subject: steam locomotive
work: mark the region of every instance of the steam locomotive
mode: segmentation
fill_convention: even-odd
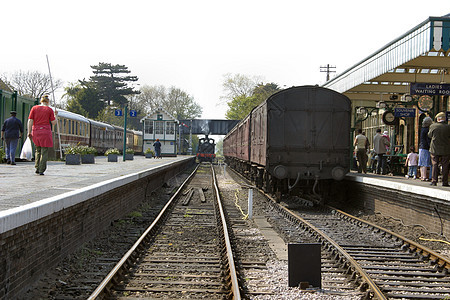
[[[200,138],[199,141],[198,150],[196,155],[198,162],[213,162],[216,156],[215,153],[215,140],[211,138],[209,138],[207,134],[204,138]]]

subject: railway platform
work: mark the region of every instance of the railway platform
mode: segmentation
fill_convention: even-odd
[[[444,237],[450,237],[450,199],[450,187],[446,187],[442,186],[442,182],[438,182],[436,186],[431,186],[429,182],[418,179],[408,179],[402,176],[396,176],[369,174],[363,174],[352,172],[346,175],[344,187],[345,206],[352,209],[362,209],[367,212],[377,214],[390,219],[394,219],[401,222],[404,226],[421,226],[430,232],[436,233]]]
[[[419,196],[430,197],[450,201],[450,187],[446,187],[442,186],[442,182],[438,182],[437,186],[431,186],[429,181],[422,181],[419,179],[408,178],[401,176],[381,175],[369,173],[365,174],[352,171],[353,172],[348,173],[345,179],[351,181],[388,189],[397,190],[398,192],[411,193]]]
[[[127,160],[124,162],[121,157],[117,162],[107,162],[107,156],[97,156],[94,164],[68,165],[61,161],[49,161],[45,175],[41,176],[35,173],[34,162],[18,162],[13,166],[4,164],[0,165],[0,211],[2,211],[22,206],[48,198],[84,188],[91,185],[116,178],[165,165],[188,158],[188,156],[168,157],[161,159],[147,159],[143,156],[135,155],[133,160]]]

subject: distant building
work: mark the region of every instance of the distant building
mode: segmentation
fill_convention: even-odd
[[[179,121],[168,112],[162,108],[158,108],[157,110],[153,111],[145,117],[141,119],[141,123],[143,123],[143,148],[144,152],[149,148],[154,150],[153,143],[159,138],[161,145],[161,156],[176,156],[177,150],[177,130]]]

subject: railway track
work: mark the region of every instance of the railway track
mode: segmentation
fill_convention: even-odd
[[[185,182],[169,201],[156,219],[92,294],[89,299],[117,298],[122,299],[139,297],[152,298],[191,299],[195,298],[212,299],[240,299],[240,293],[226,221],[215,179],[214,172],[210,165],[201,164]]]
[[[444,299],[450,295],[450,262],[436,253],[401,236],[375,225],[352,216],[335,208],[308,208],[293,210],[278,205],[274,200],[270,200],[271,206],[322,243],[323,249],[333,255],[336,261],[340,262],[339,268],[346,270],[352,280],[366,293],[365,298],[386,299]]]
[[[429,249],[395,233],[331,207],[303,207],[290,209],[277,203],[272,198],[261,191],[266,196],[268,207],[282,215],[283,221],[275,221],[279,227],[279,231],[284,234],[287,242],[302,242],[309,243],[313,241],[322,243],[322,288],[349,291],[356,288],[365,294],[361,298],[372,299],[450,299],[450,261]],[[341,283],[354,283],[346,287],[342,287]],[[347,277],[342,281],[342,273]],[[335,273],[330,276],[330,272]]]

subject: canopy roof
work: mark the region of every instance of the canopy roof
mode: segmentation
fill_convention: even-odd
[[[450,14],[442,17],[430,17],[419,25],[385,46],[373,54],[327,82],[323,86],[345,94],[354,102],[359,100],[359,104],[364,105],[368,101],[390,101],[410,92],[410,83],[450,83]]]

